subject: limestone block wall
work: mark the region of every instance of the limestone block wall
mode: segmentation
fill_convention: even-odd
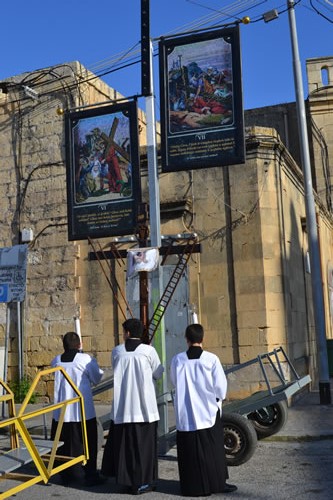
[[[24,370],[28,376],[33,377],[37,370],[47,367],[54,355],[62,351],[62,334],[74,329],[74,318],[79,316],[82,321],[82,334],[84,348],[96,355],[101,366],[109,366],[110,347],[104,334],[106,330],[112,331],[110,308],[110,293],[107,282],[96,268],[96,264],[88,263],[88,246],[86,242],[69,242],[67,236],[65,132],[62,110],[120,97],[117,93],[98,79],[88,84],[86,79],[93,77],[78,62],[53,68],[47,68],[31,74],[14,77],[7,82],[8,92],[0,96],[1,146],[1,170],[4,181],[0,186],[2,222],[0,230],[0,243],[2,247],[20,243],[20,235],[23,228],[32,228],[34,239],[29,245],[27,288],[26,300],[22,308],[22,324],[24,343]],[[17,333],[15,306],[12,307],[7,380],[14,380],[18,374]],[[1,308],[0,340],[3,346],[6,324],[6,305]],[[34,88],[38,95],[38,100],[25,96],[23,84]],[[52,384],[47,384],[40,390],[48,397],[52,391]]]
[[[260,178],[261,174],[262,163],[253,158],[249,154],[246,164],[234,169],[230,168],[230,186],[232,205],[232,218],[235,222],[239,220],[240,224],[236,225],[232,233],[232,256],[234,263],[235,298],[236,314],[237,341],[239,348],[239,362],[245,362],[266,350],[264,339],[260,336],[260,327],[266,324],[265,315],[265,284],[263,270],[263,245],[261,231],[261,215],[259,209],[259,199],[262,189]]]
[[[309,128],[312,131],[310,137],[313,150],[314,180],[314,185],[318,194],[326,208],[331,211],[333,204],[332,197],[333,175],[332,154],[333,156],[333,57],[320,57],[307,60],[306,66],[308,83],[308,105],[310,117]]]
[[[307,313],[308,309],[312,310],[312,292],[308,278],[309,277],[306,266],[308,254],[308,240],[304,224],[306,219],[304,191],[301,177],[294,175],[292,183],[289,174],[290,166],[286,165],[280,170],[281,186],[281,220],[282,226],[281,237],[283,248],[283,285],[285,293],[287,338],[288,349],[294,360],[298,360],[308,354],[308,344],[313,334],[313,323]]]
[[[194,215],[193,226],[194,230],[198,235],[202,245],[202,252],[197,261],[197,266],[195,270],[190,267],[190,274],[191,282],[194,278],[193,288],[196,287],[197,297],[196,301],[200,306],[200,318],[206,332],[206,347],[215,352],[226,362],[232,358],[232,344],[230,322],[231,324],[230,310],[228,306],[228,290],[227,267],[226,240],[225,193],[227,188],[223,169],[217,168],[211,169],[194,171],[192,179],[193,211]]]
[[[326,213],[323,208],[318,213],[317,221],[318,219],[318,231],[321,243],[321,263],[322,281],[324,296],[326,316],[326,337],[330,339],[333,338],[333,304],[332,287],[333,251],[333,227],[331,218],[327,216],[327,211]]]
[[[245,126],[249,128],[251,127],[274,128],[278,133],[280,139],[294,159],[297,164],[301,164],[301,158],[300,143],[298,134],[297,113],[295,101],[290,103],[284,103],[271,106],[267,106],[260,108],[245,110],[244,115]]]

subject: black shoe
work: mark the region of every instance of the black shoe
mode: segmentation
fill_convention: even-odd
[[[131,492],[134,495],[138,495],[143,494],[149,492],[155,491],[156,490],[156,486],[155,485],[145,484],[147,485],[142,485],[137,488],[133,488]]]
[[[236,485],[228,484],[226,482],[224,489],[221,491],[224,493],[229,493],[233,492],[237,490],[237,486]]]

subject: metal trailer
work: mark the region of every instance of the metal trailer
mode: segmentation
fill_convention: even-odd
[[[257,445],[257,440],[270,436],[278,432],[286,424],[288,411],[287,400],[311,382],[310,375],[300,377],[281,346],[268,353],[260,354],[255,358],[243,363],[235,365],[224,370],[227,376],[257,363],[266,389],[258,391],[244,399],[232,401],[224,401],[223,406],[222,417],[224,428],[224,437],[227,465],[232,466],[238,466],[248,461],[254,453]],[[103,380],[93,388],[93,396],[113,388],[113,379],[112,375]],[[175,444],[176,429],[172,428],[167,435],[159,438],[163,443],[160,449],[168,449]],[[108,415],[100,420],[104,430],[109,429]],[[277,385],[273,385],[268,374],[268,368],[275,374]],[[170,393],[170,402],[173,397]]]
[[[224,424],[225,442],[225,448],[228,465],[234,466],[243,464],[250,459],[255,451],[258,439],[263,439],[279,432],[286,423],[288,415],[287,401],[298,392],[310,383],[311,379],[309,375],[299,376],[282,347],[280,347],[270,352],[262,354],[246,362],[235,365],[224,370],[227,376],[253,365],[257,364],[262,377],[262,382],[266,388],[256,392],[244,399],[224,402],[222,419]],[[269,374],[269,370],[274,374],[276,379],[273,383]]]

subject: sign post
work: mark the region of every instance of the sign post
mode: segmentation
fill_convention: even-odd
[[[9,303],[17,302],[17,324],[18,346],[18,362],[19,378],[21,381],[23,374],[23,343],[21,317],[21,302],[25,300],[26,286],[27,254],[28,250],[28,245],[18,245],[0,249],[0,302],[7,303],[6,326],[5,351],[4,355],[3,378],[6,383],[7,379],[8,356],[9,342],[10,320],[10,310]]]

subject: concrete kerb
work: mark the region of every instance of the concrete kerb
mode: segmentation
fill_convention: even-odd
[[[321,405],[320,400],[319,391],[312,391],[307,393],[303,393],[296,401],[293,405],[288,407],[288,418],[284,427],[277,433],[265,439],[272,441],[290,441],[301,442],[317,440],[324,440],[333,439],[333,404],[327,405]],[[333,380],[330,381],[332,386]]]

